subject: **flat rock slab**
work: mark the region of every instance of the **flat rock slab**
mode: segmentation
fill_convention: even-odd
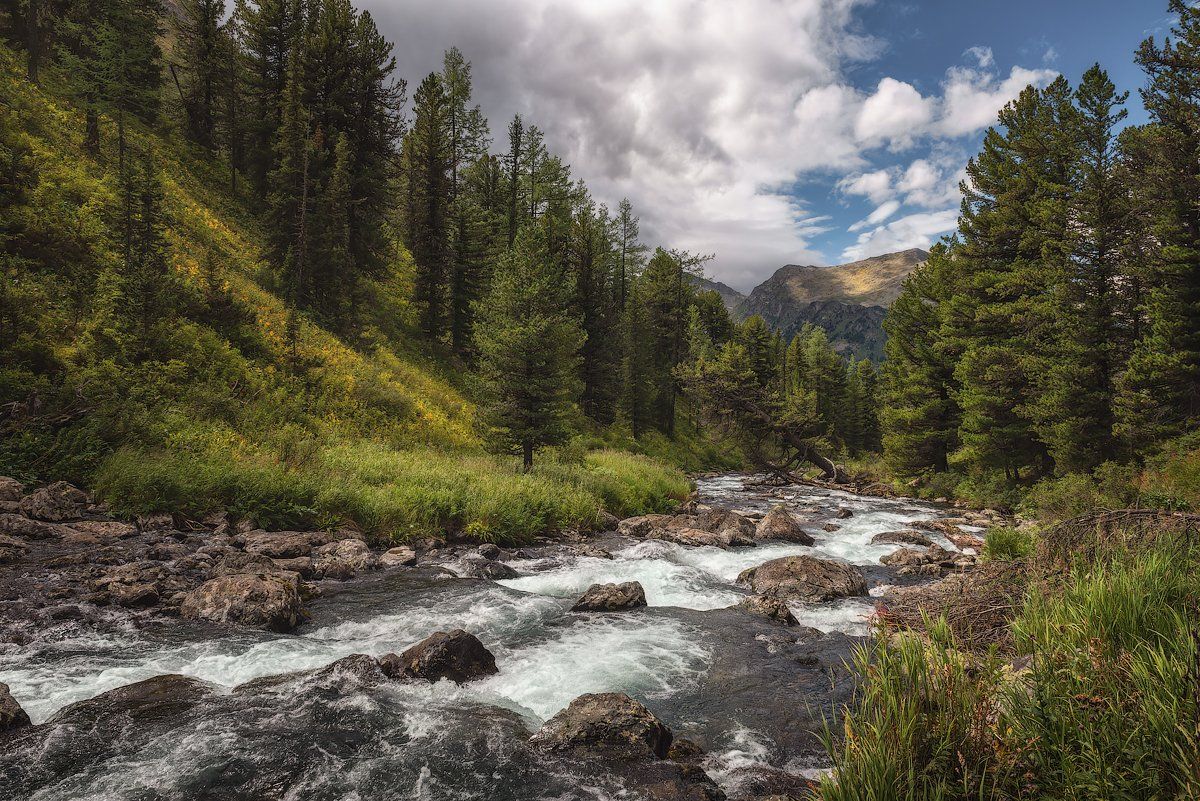
[[[579,599],[572,608],[572,612],[602,612],[627,610],[648,606],[643,586],[638,582],[629,582],[592,585]]]
[[[755,568],[750,568],[739,575],[738,582],[749,586],[758,594],[780,599],[793,599],[811,603],[822,602],[844,597],[865,595],[867,591],[866,581],[862,572],[856,567],[847,563],[806,556],[789,556],[767,562]]]

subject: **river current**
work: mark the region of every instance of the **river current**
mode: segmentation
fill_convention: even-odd
[[[871,544],[872,535],[943,515],[940,510],[911,501],[867,498],[810,487],[767,488],[742,475],[699,480],[699,501],[755,513],[781,502],[805,516],[818,543],[811,547],[779,543],[727,550],[607,537],[598,540],[615,558],[582,557],[565,545],[526,549],[507,558],[519,577],[502,581],[456,578],[436,569],[402,569],[348,582],[311,604],[312,619],[292,634],[226,630],[180,621],[147,625],[118,617],[100,628],[65,622],[22,645],[0,645],[0,677],[39,727],[0,756],[0,799],[104,799],[489,799],[614,799],[631,797],[616,777],[581,775],[571,765],[535,753],[525,744],[530,733],[581,693],[623,691],[642,701],[676,733],[700,743],[708,753],[703,767],[734,797],[743,778],[762,765],[810,776],[826,765],[818,737],[823,719],[848,698],[854,682],[844,663],[869,630],[872,598],[792,607],[804,629],[788,629],[733,607],[746,592],[734,583],[742,570],[782,556],[805,553],[862,565],[874,592],[891,579],[878,560],[898,546]],[[478,636],[495,655],[499,674],[464,686],[364,682],[350,671],[319,670],[348,655],[399,652],[435,631],[462,628]],[[120,686],[163,674],[184,674],[208,683],[202,700],[144,718],[126,716],[89,726],[45,724],[62,708]],[[571,603],[592,583],[641,581],[650,608],[615,614],[571,614]]]

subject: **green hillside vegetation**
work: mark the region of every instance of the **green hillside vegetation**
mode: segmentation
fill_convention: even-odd
[[[152,154],[161,193],[166,279],[154,301],[163,312],[145,352],[136,354],[124,315],[135,285],[125,269],[113,219],[122,194],[113,138],[105,135],[97,159],[80,154],[86,116],[69,103],[60,77],[43,69],[41,88],[25,80],[23,59],[3,48],[0,133],[3,282],[0,286],[0,403],[4,404],[4,436],[0,440],[0,472],[30,480],[64,478],[93,488],[121,514],[176,511],[196,517],[223,507],[271,527],[352,522],[377,535],[397,537],[453,531],[509,542],[563,527],[596,525],[601,509],[626,515],[663,508],[687,494],[688,483],[678,468],[625,450],[659,452],[684,468],[699,469],[716,453],[695,435],[672,442],[659,435],[639,441],[615,431],[592,443],[605,449],[565,448],[528,476],[509,457],[487,454],[476,421],[478,410],[445,363],[423,353],[413,334],[412,260],[397,242],[389,271],[364,285],[354,337],[338,337],[306,316],[293,316],[280,296],[279,277],[266,258],[262,226],[239,198],[230,196],[228,168],[171,135],[140,123],[128,125],[128,150]]]

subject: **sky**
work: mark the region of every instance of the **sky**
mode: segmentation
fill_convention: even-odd
[[[503,150],[506,124],[515,112],[545,130],[547,143],[610,209],[627,196],[641,217],[644,242],[713,255],[708,274],[746,292],[785,264],[836,264],[913,247],[927,247],[955,227],[961,172],[1000,108],[1028,84],[1045,84],[1061,73],[1074,81],[1098,60],[1120,88],[1130,90],[1130,124],[1146,121],[1136,93],[1144,81],[1132,57],[1140,40],[1168,32],[1167,0],[435,0],[358,0],[394,44],[399,73],[414,88],[424,74],[440,68],[442,51],[456,45],[472,64],[476,99],[491,122],[495,151]]]

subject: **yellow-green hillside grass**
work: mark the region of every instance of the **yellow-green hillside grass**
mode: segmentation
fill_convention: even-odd
[[[419,346],[409,306],[412,260],[395,238],[392,272],[364,286],[350,336],[339,337],[303,315],[289,338],[289,311],[279,294],[279,277],[263,257],[263,233],[243,199],[230,193],[228,169],[184,143],[168,129],[129,125],[130,149],[153,152],[163,180],[177,314],[158,332],[150,358],[133,363],[112,357],[102,344],[112,338],[121,304],[107,300],[122,266],[111,226],[118,192],[113,124],[102,120],[103,151],[96,160],[82,155],[83,115],[67,101],[55,74],[47,70],[41,89],[24,80],[20,59],[0,45],[0,133],[37,176],[0,231],[16,231],[27,254],[0,260],[0,296],[19,333],[17,341],[0,343],[0,403],[23,403],[33,392],[50,412],[15,424],[0,439],[0,472],[33,481],[64,478],[93,488],[121,514],[176,510],[196,517],[223,507],[265,526],[331,525],[350,520],[384,539],[447,533],[514,542],[565,528],[595,526],[604,508],[617,515],[659,510],[687,495],[688,483],[680,471],[649,459],[608,451],[587,453],[572,461],[544,459],[530,476],[518,473],[514,460],[485,453],[476,424],[476,409],[453,370]]]

